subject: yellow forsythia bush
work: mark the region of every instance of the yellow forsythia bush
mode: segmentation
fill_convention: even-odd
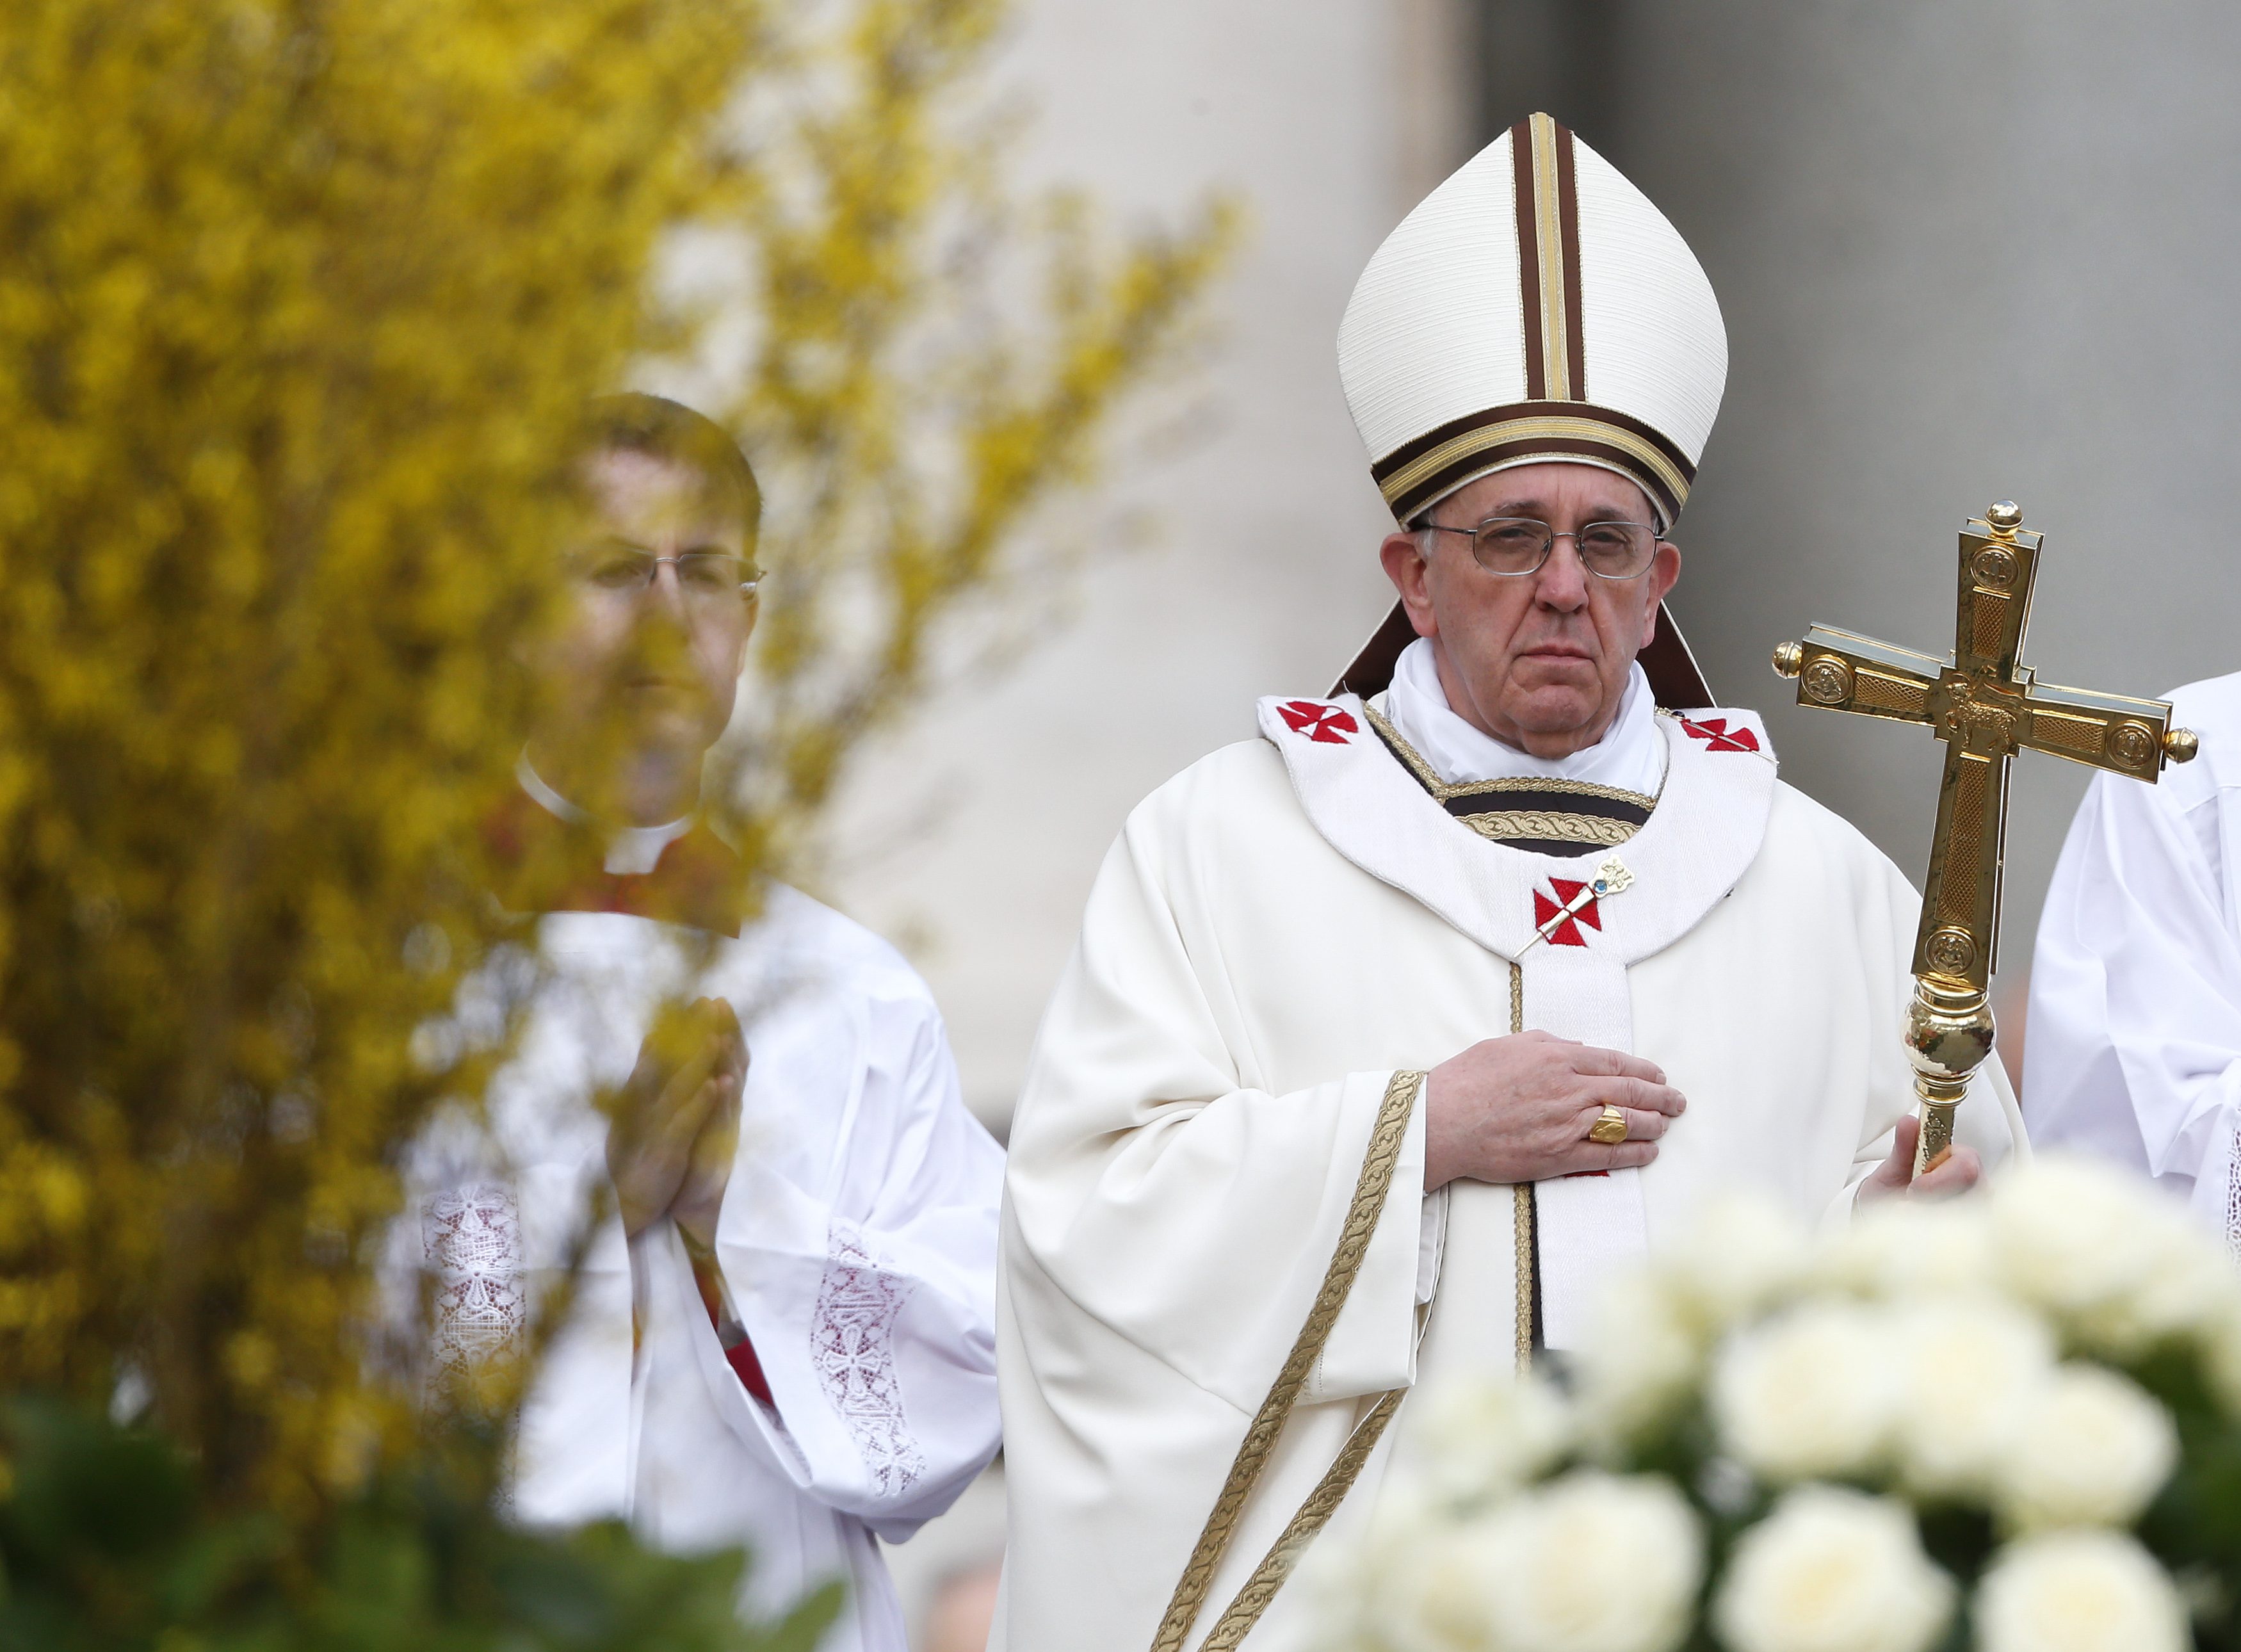
[[[843,0],[771,17],[747,0],[10,0],[0,11],[0,1389],[53,1391],[96,1407],[138,1395],[224,1498],[315,1511],[407,1442],[411,1407],[371,1378],[362,1341],[373,1252],[398,1197],[391,1166],[433,1104],[477,1075],[417,1069],[410,1035],[510,932],[488,900],[478,826],[511,791],[528,690],[518,663],[542,615],[587,398],[648,372],[699,373],[758,465],[771,504],[764,648],[734,831],[758,866],[801,844],[853,742],[924,681],[929,633],[952,605],[1002,576],[1040,504],[1087,481],[1114,400],[1172,352],[1219,251],[1222,218],[1117,245],[1004,196],[991,134],[960,118],[1003,8],[987,0]],[[960,276],[959,237],[986,241],[1009,261]]]

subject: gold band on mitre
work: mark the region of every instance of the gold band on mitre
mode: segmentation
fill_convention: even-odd
[[[1373,466],[1373,476],[1397,522],[1406,525],[1441,498],[1481,476],[1516,465],[1555,459],[1587,463],[1618,472],[1640,485],[1660,515],[1661,531],[1676,520],[1693,484],[1695,467],[1669,441],[1644,423],[1586,403],[1542,401],[1510,404],[1456,419],[1401,447]]]

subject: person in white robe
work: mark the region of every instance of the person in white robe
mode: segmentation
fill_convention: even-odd
[[[2198,734],[2198,760],[2167,770],[2156,786],[2108,773],[2095,776],[2070,826],[2042,911],[2030,979],[2022,1102],[2034,1140],[2104,1157],[2141,1172],[2182,1200],[2241,1257],[2241,1180],[2234,1174],[2241,1134],[2241,673],[2186,686],[2170,693],[2176,719]]]
[[[1400,603],[1333,693],[1262,699],[1256,739],[1214,752],[1136,808],[1095,880],[1079,942],[1044,1020],[1011,1138],[999,1338],[1012,1531],[996,1645],[1023,1652],[1311,1644],[1314,1603],[1283,1582],[1304,1547],[1355,1541],[1418,1384],[1549,1361],[1576,1346],[1599,1288],[1724,1194],[1757,1194],[1809,1220],[1845,1220],[1856,1198],[1957,1194],[2023,1143],[2012,1094],[1991,1062],[1959,1114],[1960,1148],[1915,1180],[1913,1097],[1900,1039],[1919,901],[1902,873],[1848,824],[1779,781],[1765,727],[1748,711],[1713,706],[1662,604],[1681,560],[1669,537],[1718,405],[1725,337],[1709,284],[1677,233],[1625,179],[1561,126],[1536,114],[1472,159],[1412,213],[1370,261],[1340,329],[1341,379],[1397,528],[1380,550]]]
[[[535,873],[533,950],[471,981],[454,1019],[423,1031],[433,1051],[467,1043],[510,992],[527,996],[519,1045],[490,1087],[480,1118],[448,1118],[421,1143],[411,1176],[418,1219],[399,1241],[432,1279],[438,1378],[525,1344],[536,1308],[576,1266],[572,1301],[520,1406],[509,1501],[518,1519],[560,1525],[621,1516],[654,1544],[685,1552],[746,1544],[753,1558],[744,1612],[766,1617],[832,1580],[846,1585],[844,1615],[819,1644],[826,1652],[905,1652],[906,1632],[875,1540],[900,1541],[951,1503],[998,1448],[993,1320],[1001,1150],[964,1107],[940,1018],[924,985],[892,947],[845,918],[786,886],[744,887],[736,858],[699,815],[702,758],[729,718],[753,616],[756,485],[721,430],[678,405],[636,396],[608,402],[585,473],[596,518],[569,552],[573,608],[539,667],[550,702],[521,761],[519,804],[491,828],[506,859]]]

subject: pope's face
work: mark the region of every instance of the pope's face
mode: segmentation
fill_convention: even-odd
[[[1453,709],[1479,730],[1540,758],[1565,756],[1600,740],[1616,716],[1635,656],[1653,634],[1657,605],[1677,579],[1681,558],[1674,545],[1660,540],[1648,571],[1632,579],[1610,580],[1588,572],[1571,537],[1558,538],[1537,572],[1507,576],[1489,572],[1475,560],[1468,532],[1388,535],[1381,554],[1419,635],[1430,639],[1442,684]],[[1649,500],[1636,485],[1608,471],[1583,464],[1551,462],[1496,472],[1460,489],[1426,514],[1430,523],[1468,531],[1490,517],[1537,518],[1562,536],[1594,522],[1654,523]]]
[[[570,592],[562,624],[539,662],[547,706],[537,748],[558,765],[581,758],[614,775],[626,794],[637,786],[631,772],[646,766],[696,764],[723,731],[732,715],[745,651],[757,614],[753,598],[739,590],[736,575],[752,564],[753,545],[747,525],[715,498],[695,468],[631,449],[593,453],[584,466],[590,510],[565,555]],[[675,558],[712,552],[738,562],[660,563],[649,584],[627,578],[632,565],[646,557]],[[612,783],[585,775],[579,786]]]

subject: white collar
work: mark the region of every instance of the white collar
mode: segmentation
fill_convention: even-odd
[[[1640,665],[1631,665],[1618,714],[1601,741],[1564,758],[1538,759],[1475,728],[1453,711],[1441,686],[1429,639],[1419,638],[1401,652],[1381,709],[1401,735],[1451,786],[1498,779],[1553,779],[1602,786],[1654,798],[1660,793],[1665,772],[1666,746],[1656,726],[1654,697]]]
[[[619,828],[611,838],[603,868],[612,875],[642,875],[652,872],[668,845],[690,832],[696,816],[689,814],[676,820],[655,826]],[[581,824],[589,818],[585,812],[557,792],[535,771],[525,751],[518,759],[516,772],[519,783],[534,801],[560,819]]]

